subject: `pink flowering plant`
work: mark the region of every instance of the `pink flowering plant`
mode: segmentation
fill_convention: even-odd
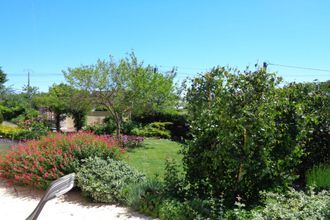
[[[111,158],[117,160],[122,159],[124,151],[115,139],[96,135],[84,132],[84,133],[67,134],[53,133],[41,138],[40,140],[32,140],[13,146],[11,150],[0,158],[0,177],[6,179],[11,184],[30,185],[39,188],[46,188],[52,180],[54,180],[66,174],[76,171],[80,166],[82,160],[92,156],[96,156],[102,158]]]
[[[131,148],[141,147],[143,143],[144,139],[145,138],[141,136],[127,135],[120,135],[117,137],[118,136],[108,135],[101,135],[104,137],[110,139],[116,139],[120,145],[122,147],[126,149]]]

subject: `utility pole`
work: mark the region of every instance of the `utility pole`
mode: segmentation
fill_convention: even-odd
[[[23,70],[27,72],[27,81],[26,94],[28,99],[30,103],[30,105],[32,104],[32,100],[31,93],[32,92],[31,87],[30,72],[33,70],[29,69],[28,69]]]
[[[28,84],[27,85],[29,89],[30,87],[30,72],[28,70]]]
[[[268,65],[268,63],[267,62],[263,62],[263,67],[266,72]]]
[[[30,80],[30,73],[28,70],[28,77],[27,92],[28,98],[30,102],[30,106],[31,104],[31,95]]]

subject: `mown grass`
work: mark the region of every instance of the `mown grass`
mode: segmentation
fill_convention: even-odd
[[[307,181],[306,179],[307,185],[312,185],[318,187],[330,186],[330,164],[326,164],[318,166],[317,166],[308,171],[307,176]]]
[[[128,150],[127,155],[128,155],[127,160],[128,164],[140,171],[144,173],[149,177],[158,176],[162,178],[164,174],[165,163],[166,159],[170,158],[176,161],[180,164],[182,164],[182,156],[178,153],[182,146],[179,143],[168,140],[160,139],[149,138],[144,141],[143,147],[136,148],[134,149]]]

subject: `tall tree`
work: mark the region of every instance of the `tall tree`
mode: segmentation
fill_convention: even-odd
[[[165,75],[158,72],[150,66],[144,67],[143,62],[138,61],[134,53],[132,53],[127,57],[116,62],[111,55],[109,60],[98,60],[95,65],[83,66],[75,68],[68,68],[68,70],[63,72],[67,81],[76,88],[89,92],[91,100],[97,105],[102,105],[108,110],[116,122],[117,130],[117,135],[120,135],[121,129],[121,125],[125,117],[127,117],[133,112],[138,112],[169,107],[175,98],[173,82],[174,72]]]
[[[57,131],[60,131],[60,123],[65,117],[65,113],[69,112],[68,111],[68,106],[67,106],[70,95],[71,95],[72,87],[69,86],[64,84],[60,84],[58,85],[54,84],[51,88],[50,86],[48,93],[45,93],[39,96],[36,100],[39,106],[42,107],[47,107],[50,111],[54,113],[55,122],[55,126]]]
[[[4,84],[7,80],[6,77],[6,75],[2,69],[0,65],[0,85]]]
[[[0,100],[0,102],[4,94],[3,93],[5,92],[5,88],[3,84],[7,81],[6,76],[6,75],[2,69],[0,65],[0,96],[1,94],[0,98],[1,96]]]
[[[92,108],[86,97],[88,97],[86,92],[80,91],[71,86],[62,83],[57,85],[55,83],[51,88],[50,86],[48,93],[41,94],[37,99],[39,107],[46,107],[54,113],[56,130],[60,132],[60,122],[64,119],[66,115],[71,115],[73,118],[75,127],[77,131],[81,129],[84,125],[86,116],[88,112]]]

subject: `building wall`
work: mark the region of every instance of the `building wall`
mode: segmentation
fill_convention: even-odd
[[[86,120],[86,125],[89,125],[102,124],[104,119],[108,116],[109,116],[109,112],[103,111],[99,111],[95,112],[92,112],[88,113]],[[61,130],[66,131],[73,131],[75,130],[74,126],[74,122],[72,117],[68,116],[61,122]]]

